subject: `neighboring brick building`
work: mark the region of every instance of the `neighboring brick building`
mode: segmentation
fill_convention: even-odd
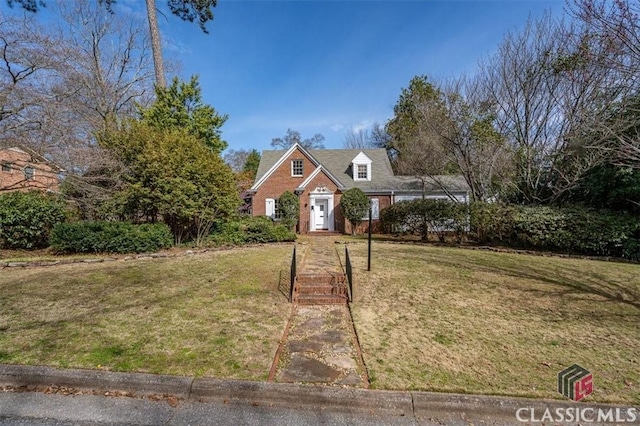
[[[59,175],[62,170],[34,152],[24,148],[13,147],[6,149],[0,149],[0,193],[11,191],[20,191],[35,190],[59,192]]]
[[[263,151],[255,182],[250,191],[252,195],[251,210],[253,216],[265,215],[277,219],[277,200],[286,190],[295,193],[300,198],[300,215],[298,229],[300,233],[327,231],[351,232],[350,225],[341,214],[339,206],[340,198],[343,192],[354,187],[362,189],[372,201],[374,227],[378,225],[379,211],[397,201],[423,197],[423,181],[411,177],[394,175],[385,149],[373,149],[357,150],[349,149],[309,151],[297,144],[287,150]],[[461,176],[441,176],[437,183],[431,179],[426,179],[425,193],[427,198],[454,198],[464,202],[468,201],[468,186]]]

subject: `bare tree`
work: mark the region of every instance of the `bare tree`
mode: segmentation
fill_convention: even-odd
[[[481,81],[497,107],[497,122],[501,133],[505,135],[515,154],[517,179],[514,186],[522,199],[528,202],[541,201],[545,178],[550,164],[551,155],[556,151],[564,121],[554,97],[560,86],[560,76],[550,73],[553,63],[551,53],[557,50],[557,44],[560,39],[550,16],[546,16],[542,21],[529,21],[522,31],[508,34],[496,54],[481,67]]]
[[[370,134],[368,129],[364,128],[358,128],[352,127],[345,133],[345,137],[343,145],[345,149],[360,149],[371,148],[371,139]]]
[[[228,164],[235,173],[241,173],[245,166],[247,159],[251,153],[251,151],[244,149],[237,149],[239,150],[230,149],[225,153],[223,158],[226,164]]]
[[[25,135],[42,127],[42,121],[40,117],[44,111],[43,106],[52,96],[47,86],[57,80],[56,70],[60,69],[62,53],[59,47],[47,34],[46,30],[29,17],[20,17],[6,16],[0,13],[0,140],[4,146],[22,141]]]
[[[4,58],[0,66],[0,109],[3,113],[0,122],[0,143],[5,146],[17,144],[28,147],[58,164],[67,170],[66,189],[81,205],[102,204],[118,186],[123,171],[118,162],[99,147],[95,136],[114,124],[135,114],[137,105],[146,103],[152,92],[153,80],[152,64],[144,26],[132,16],[125,21],[93,3],[79,0],[60,4],[61,23],[44,28],[38,25],[31,16],[0,18],[0,46]]]
[[[287,149],[297,143],[306,149],[324,149],[324,146],[323,142],[325,138],[322,134],[316,134],[310,138],[302,139],[300,132],[288,128],[285,136],[281,138],[272,138],[271,146],[275,148]]]
[[[374,123],[370,128],[358,127],[359,128],[353,127],[346,131],[343,146],[346,149],[361,149],[384,148],[389,148],[390,140],[388,133],[386,133],[384,126],[378,123]]]
[[[610,75],[607,90],[617,89],[618,95],[615,103],[609,104],[603,113],[594,116],[589,124],[592,130],[589,134],[590,140],[588,144],[589,148],[604,151],[611,161],[620,165],[640,168],[640,102],[638,97],[640,92],[640,0],[619,0],[615,1],[595,0],[575,0],[569,6],[569,12],[581,22],[582,33],[591,41],[590,48],[600,47],[599,56],[592,55],[590,59],[593,64]]]
[[[172,14],[177,16],[184,21],[192,22],[197,21],[203,32],[208,33],[205,24],[213,19],[213,13],[211,9],[217,5],[217,0],[167,0],[167,5]],[[157,17],[158,13],[155,0],[146,0],[147,15],[154,61],[154,66],[156,78],[156,84],[162,87],[166,87],[166,82],[160,32]],[[11,7],[15,4],[19,4],[24,9],[31,12],[36,12],[42,7],[46,6],[46,0],[7,0],[7,4]],[[110,13],[113,13],[113,6],[117,0],[97,0],[97,4],[102,7]]]
[[[453,161],[469,186],[472,200],[477,201],[484,201],[498,198],[503,184],[509,180],[512,169],[513,156],[504,136],[497,130],[495,105],[488,100],[488,94],[483,89],[477,78],[470,78],[461,77],[443,84],[444,101],[447,114],[451,124],[447,132],[441,134],[443,146],[443,153]]]
[[[504,135],[514,154],[515,178],[512,186],[519,200],[529,203],[552,202],[577,186],[588,171],[606,160],[606,155],[593,149],[593,125],[611,114],[611,109],[630,93],[628,84],[623,84],[623,76],[612,68],[600,66],[601,58],[610,54],[609,47],[595,41],[584,28],[556,21],[547,15],[537,20],[531,21],[521,31],[507,35],[497,53],[481,66],[480,75],[482,85],[489,94],[489,100],[496,105],[498,130]]]

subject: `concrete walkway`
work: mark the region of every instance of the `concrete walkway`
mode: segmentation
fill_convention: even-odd
[[[318,305],[294,306],[289,323],[283,337],[275,361],[271,379],[277,382],[292,383],[317,383],[364,388],[368,387],[368,379],[361,355],[348,305]],[[309,238],[307,245],[300,245],[302,257],[298,270],[298,274],[344,274],[336,250],[335,237],[329,236]]]

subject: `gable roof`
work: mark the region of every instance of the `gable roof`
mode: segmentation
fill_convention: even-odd
[[[296,143],[286,150],[263,151],[261,157],[258,169],[254,183],[251,189],[254,190],[258,188],[295,150],[300,150],[316,167],[320,165],[306,149]]]
[[[352,159],[352,163],[359,164],[373,163],[372,162],[372,160],[362,151],[360,151],[358,155],[354,158]]]
[[[262,152],[261,159],[252,190],[256,190],[290,155],[298,147],[310,160],[316,167],[315,173],[317,174],[317,168],[321,166],[323,171],[342,189],[359,188],[366,192],[406,191],[411,192],[422,191],[422,184],[419,179],[409,176],[395,176],[385,149],[331,149],[307,150],[297,144],[286,150],[266,150]],[[437,184],[441,183],[452,191],[468,191],[468,186],[462,176],[437,176],[426,179],[428,192],[442,190]],[[352,161],[362,153],[371,160],[371,181],[353,180]]]
[[[290,155],[297,147],[307,156],[316,167],[322,165],[323,169],[331,179],[340,183],[339,187],[346,189],[357,187],[365,191],[393,189],[395,178],[385,149],[335,149],[307,150],[296,144],[288,150],[266,150],[262,152],[261,159],[252,189],[257,189]],[[354,181],[352,171],[352,160],[363,152],[372,162],[372,181]]]
[[[344,188],[344,185],[339,181],[327,170],[320,164],[304,181],[303,183],[299,185],[297,189],[305,189],[308,184],[319,174],[322,172],[340,189]]]
[[[470,188],[463,175],[434,175],[432,176],[423,176],[425,191],[428,192],[444,192],[443,187],[448,191],[455,192],[467,192]],[[411,192],[422,191],[422,180],[416,177],[408,176],[396,176],[398,183],[396,190],[399,192]]]

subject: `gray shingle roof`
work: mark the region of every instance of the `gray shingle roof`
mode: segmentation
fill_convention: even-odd
[[[321,150],[311,150],[307,152],[330,173],[341,182],[345,189],[357,187],[366,192],[383,191],[404,191],[413,192],[422,190],[422,184],[418,178],[407,176],[395,176],[385,149],[323,149]],[[437,182],[442,182],[450,191],[467,191],[469,188],[462,176],[442,176],[435,179],[426,178],[426,191],[439,191],[440,187]],[[371,170],[372,174],[371,181],[354,181],[352,173],[352,161],[360,152],[364,152],[372,161]],[[262,154],[255,181],[258,182],[278,161],[287,151],[283,150],[264,150]]]

